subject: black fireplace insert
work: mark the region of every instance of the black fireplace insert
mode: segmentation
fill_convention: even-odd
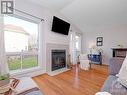
[[[52,50],[52,71],[60,69],[66,67],[66,50]]]

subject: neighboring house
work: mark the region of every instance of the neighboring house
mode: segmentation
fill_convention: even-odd
[[[15,52],[28,51],[28,39],[30,34],[25,31],[22,27],[13,25],[11,24],[7,24],[7,26],[6,24],[4,28],[5,32],[5,37],[6,41],[5,39],[6,51],[9,52]]]

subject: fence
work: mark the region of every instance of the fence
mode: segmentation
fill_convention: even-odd
[[[8,52],[6,53],[8,65],[10,70],[25,69],[35,67],[38,65],[38,53],[36,52]]]

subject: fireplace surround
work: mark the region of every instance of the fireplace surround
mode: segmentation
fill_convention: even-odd
[[[68,70],[67,67],[68,62],[69,64],[69,56],[68,58],[69,54],[69,45],[59,44],[47,43],[46,48],[46,70],[47,74],[51,75],[51,76],[64,72]]]

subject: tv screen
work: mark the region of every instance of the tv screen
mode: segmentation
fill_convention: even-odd
[[[62,20],[54,16],[53,18],[52,31],[58,33],[65,34],[63,35],[68,35],[69,31],[70,25],[69,23]]]

